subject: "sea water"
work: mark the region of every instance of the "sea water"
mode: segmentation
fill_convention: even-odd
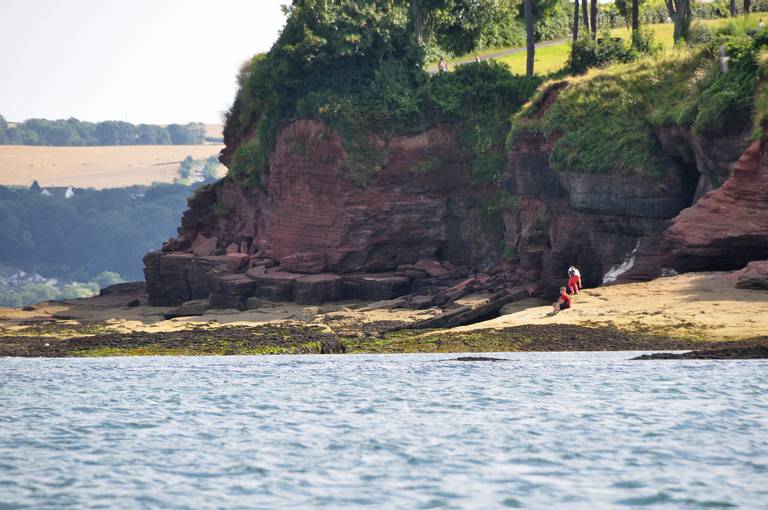
[[[613,353],[505,353],[505,362],[461,362],[453,355],[107,358],[99,359],[0,359],[0,508],[289,508],[293,509],[338,508],[768,508],[768,361],[628,361],[635,353]]]

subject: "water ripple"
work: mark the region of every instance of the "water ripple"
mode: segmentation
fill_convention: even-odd
[[[726,362],[702,361],[628,362],[626,353],[522,353],[493,355],[510,359],[505,363],[454,363],[442,355],[98,359],[94,360],[0,359],[0,509],[36,508],[484,508],[761,508],[768,499],[768,363],[761,361]]]

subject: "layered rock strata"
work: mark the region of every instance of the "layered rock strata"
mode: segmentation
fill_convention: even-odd
[[[459,133],[452,126],[440,125],[414,135],[368,140],[376,153],[366,161],[346,152],[337,133],[318,121],[298,120],[279,132],[268,170],[260,173],[260,184],[250,188],[230,177],[196,193],[183,217],[179,236],[145,257],[145,274],[151,304],[177,305],[190,300],[207,299],[214,308],[245,308],[250,298],[317,303],[345,299],[380,300],[409,294],[412,307],[438,306],[472,290],[548,292],[563,284],[568,265],[580,266],[585,284],[591,287],[615,278],[644,277],[667,267],[678,271],[743,267],[747,261],[767,257],[764,143],[753,145],[735,167],[733,177],[715,191],[741,142],[738,137],[710,145],[679,130],[659,133],[667,166],[660,176],[629,176],[552,170],[549,163],[554,139],[538,134],[520,134],[507,153],[507,172],[499,184],[479,184],[472,180],[468,158],[457,149]]]
[[[484,209],[490,186],[473,184],[467,169],[467,161],[456,152],[456,134],[452,128],[441,125],[412,136],[395,137],[387,141],[373,137],[370,142],[380,153],[383,163],[361,182],[338,136],[320,122],[303,120],[292,123],[280,133],[268,172],[262,176],[262,186],[251,190],[228,177],[190,199],[190,208],[184,215],[178,237],[145,258],[145,275],[152,304],[175,305],[188,300],[210,297],[212,306],[239,306],[250,296],[310,303],[341,299],[386,299],[407,293],[450,288],[473,270],[489,270],[501,259],[504,231],[500,217],[489,221]],[[511,274],[510,285],[520,282]]]
[[[751,144],[732,167],[732,174],[722,187],[708,193],[690,207],[682,211],[658,237],[644,240],[636,256],[636,262],[624,279],[650,279],[672,271],[679,272],[711,270],[730,270],[739,269],[751,262],[768,258],[768,136]]]

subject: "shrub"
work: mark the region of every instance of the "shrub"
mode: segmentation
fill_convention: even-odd
[[[647,28],[641,27],[637,32],[633,32],[632,37],[632,48],[641,54],[648,55],[655,55],[661,52],[662,46],[655,39],[654,31]]]
[[[604,67],[613,63],[625,63],[634,60],[638,57],[638,52],[628,45],[621,38],[612,38],[606,33],[601,38],[594,42],[587,34],[572,43],[571,52],[567,66],[569,71],[573,74],[582,74],[591,68],[600,67]]]
[[[690,45],[699,45],[711,43],[713,36],[713,31],[707,24],[696,22],[692,24],[689,32],[689,36],[687,42]]]
[[[231,166],[231,174],[236,178],[244,178],[249,175],[258,174],[260,166],[264,163],[265,156],[258,139],[250,139],[240,144],[237,148],[233,156]]]

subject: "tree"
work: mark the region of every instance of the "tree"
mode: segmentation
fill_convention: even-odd
[[[744,11],[744,15],[748,15],[751,11],[751,4],[752,4],[751,0],[744,0],[743,5]]]
[[[632,0],[632,32],[635,36],[639,31],[639,0]]]
[[[587,32],[591,31],[590,30],[590,21],[588,9],[588,0],[582,0],[582,14],[584,27]]]
[[[533,6],[532,4],[533,0],[523,0],[524,10],[524,16],[526,31],[526,49],[527,53],[526,64],[526,76],[533,76],[534,71],[535,44],[533,26]]]
[[[142,145],[162,145],[171,144],[171,139],[169,133],[162,127],[155,125],[139,124],[137,127],[138,139],[138,143]]]
[[[590,0],[590,24],[591,36],[593,40],[597,40],[598,24],[598,7],[597,0]]]
[[[187,130],[183,125],[173,123],[166,126],[166,130],[168,134],[172,144],[177,145],[186,145],[191,144],[190,138]]]
[[[574,0],[574,15],[573,19],[572,40],[575,41],[578,39],[579,33],[579,0]]]
[[[729,5],[730,16],[736,16],[737,13],[736,0],[730,0]]]
[[[674,30],[673,34],[675,46],[682,41],[687,40],[689,35],[692,16],[690,5],[690,0],[665,0],[669,14],[674,24]]]

